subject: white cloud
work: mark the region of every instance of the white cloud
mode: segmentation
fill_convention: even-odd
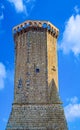
[[[64,53],[65,54],[69,54],[67,53],[73,52],[75,56],[79,55],[80,53],[80,15],[78,14],[74,15],[72,15],[66,23],[64,32],[63,33],[63,37],[61,41],[60,50],[61,48]],[[78,11],[77,7],[76,10]]]
[[[2,3],[1,5],[1,9],[5,9],[5,7]]]
[[[13,85],[14,83],[14,71],[12,67],[12,69],[8,68],[6,70],[6,66],[2,63],[0,61],[0,90],[1,90],[6,86],[9,84]]]
[[[4,16],[3,11],[5,8],[3,4],[0,4],[0,20],[3,20],[4,18]]]
[[[79,13],[80,10],[77,5],[74,7],[75,12],[78,13]]]
[[[26,3],[35,2],[35,0],[26,0]]]
[[[78,98],[77,97],[73,97],[75,98],[71,98],[69,101],[71,102],[64,108],[67,121],[71,122],[78,118],[80,118],[80,103],[78,103]]]
[[[73,104],[78,102],[78,99],[75,95],[74,97],[70,99],[71,98],[67,98],[67,101],[71,103],[73,103]]]
[[[4,19],[4,17],[3,12],[0,16],[0,20]]]
[[[28,14],[28,10],[27,12],[28,9],[27,8],[28,4],[32,3],[32,4],[36,1],[34,0],[6,0],[8,1],[13,5],[18,13],[21,13],[22,12],[26,14],[27,16]],[[31,8],[32,8],[32,7],[31,6]]]
[[[0,89],[3,89],[4,88],[4,84],[6,76],[6,71],[5,67],[3,63],[0,63]]]
[[[25,5],[23,4],[23,0],[7,0],[14,5],[17,12],[21,12],[24,11]]]
[[[72,98],[71,97],[70,101],[73,105],[74,104],[78,102],[78,98],[76,96]]]

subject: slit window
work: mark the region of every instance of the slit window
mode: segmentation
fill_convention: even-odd
[[[30,84],[30,80],[28,78],[27,82],[27,86],[31,85]]]
[[[21,77],[18,81],[18,88],[21,88],[22,86],[22,81]]]

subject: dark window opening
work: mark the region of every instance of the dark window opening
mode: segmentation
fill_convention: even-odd
[[[36,73],[39,73],[40,72],[39,68],[36,68]]]
[[[21,88],[22,86],[22,81],[21,77],[18,81],[18,88]]]
[[[31,85],[30,84],[30,80],[29,79],[25,82],[27,82],[27,86]]]
[[[28,84],[27,82],[27,86],[30,86],[29,82]]]

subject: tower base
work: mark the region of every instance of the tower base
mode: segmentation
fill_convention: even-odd
[[[10,115],[9,121],[8,121],[7,125],[6,130],[68,130],[67,127],[66,121],[65,118],[63,109],[61,104],[30,104],[32,105],[24,104],[13,104],[12,111]]]

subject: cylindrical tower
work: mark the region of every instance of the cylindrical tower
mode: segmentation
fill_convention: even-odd
[[[60,100],[58,94],[58,75],[57,58],[56,45],[58,34],[58,29],[49,22],[47,21],[33,21],[29,20],[13,28],[14,37],[15,45],[15,72],[14,93],[14,100],[12,108],[12,111],[8,122],[6,130],[57,130],[67,130],[67,127],[64,114]]]

